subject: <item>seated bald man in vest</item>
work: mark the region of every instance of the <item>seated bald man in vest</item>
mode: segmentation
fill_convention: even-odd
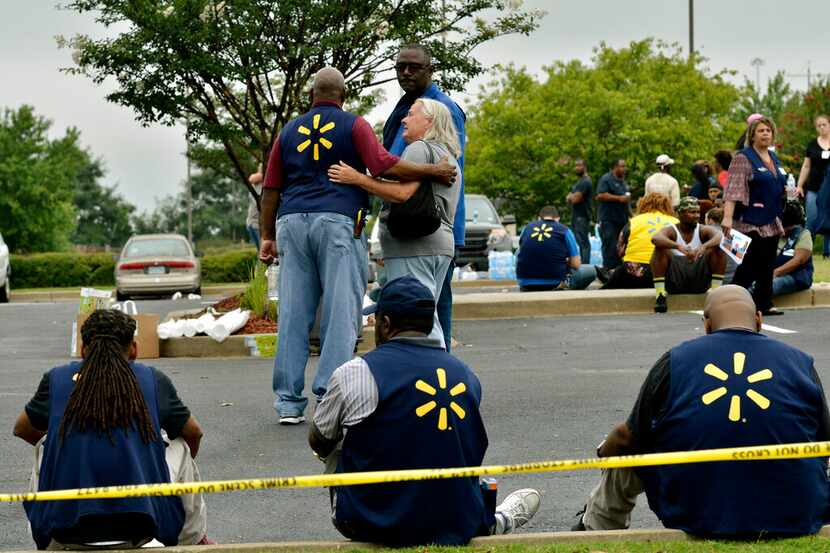
[[[175,388],[167,376],[153,368],[134,362],[138,349],[133,338],[137,322],[119,311],[99,310],[92,313],[82,325],[82,361],[53,368],[44,375],[36,392],[16,421],[14,434],[36,447],[36,460],[31,479],[31,491],[38,491],[156,483],[198,481],[199,474],[194,461],[202,435],[200,426],[179,398]],[[214,544],[206,535],[206,510],[201,494],[179,496],[34,502],[24,503],[34,539],[39,549],[94,549],[98,542],[117,542],[119,549],[138,547],[154,539],[166,545]]]
[[[597,450],[598,457],[822,441],[830,440],[830,418],[823,389],[812,358],[799,350],[760,334],[761,316],[750,295],[743,287],[729,285],[708,292],[704,309],[704,336],[683,343],[664,354],[649,372],[628,420],[614,428]],[[756,539],[762,537],[807,535],[817,532],[825,521],[828,508],[827,458],[807,458],[790,460],[698,463],[603,471],[599,485],[591,492],[583,516],[573,530],[606,530],[627,528],[638,495],[645,491],[650,507],[666,527],[705,537]]]
[[[700,208],[698,200],[693,197],[684,197],[677,209],[679,225],[671,224],[656,232],[652,239],[654,247],[650,265],[656,293],[655,312],[664,314],[667,310],[667,294],[701,294],[712,288],[716,288],[722,284],[726,263],[726,256],[720,248],[722,233],[716,228],[700,224]]]
[[[312,87],[312,109],[284,125],[269,155],[262,196],[260,259],[269,264],[278,254],[280,263],[279,296],[280,343],[275,358],[272,386],[276,396],[274,404],[281,425],[303,424],[308,400],[303,394],[309,351],[309,337],[319,310],[321,351],[311,390],[319,401],[333,370],[351,359],[360,329],[362,306],[368,280],[368,253],[363,228],[369,206],[369,195],[363,188],[333,184],[327,174],[328,167],[343,162],[361,172],[367,171],[373,176],[382,175],[410,183],[428,177],[446,183],[453,182],[458,170],[444,159],[435,164],[422,164],[400,159],[384,150],[366,120],[341,109],[345,98],[344,76],[334,67],[325,67],[315,74]],[[279,222],[279,233],[276,237],[276,218]]]
[[[561,224],[558,209],[554,206],[549,205],[543,207],[539,212],[537,220],[527,224],[522,231],[519,241],[519,251],[517,256],[516,275],[521,292],[561,290],[582,290],[588,287],[597,275],[593,265],[582,266],[579,247],[571,229]]]
[[[375,314],[376,349],[335,369],[326,394],[316,410],[309,438],[310,447],[337,472],[351,472],[480,466],[489,442],[479,410],[482,386],[472,370],[441,347],[440,340],[430,339],[435,303],[432,293],[414,277],[405,276],[392,280],[382,288],[378,302],[365,311]],[[508,533],[528,522],[538,509],[540,497],[536,489],[515,490],[496,508],[494,491],[484,492],[475,477],[335,488],[332,493],[332,515],[335,526],[347,538],[392,546],[439,545],[464,545],[474,536]]]

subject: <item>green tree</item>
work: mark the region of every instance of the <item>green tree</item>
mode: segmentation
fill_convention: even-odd
[[[192,225],[194,241],[220,237],[234,240],[246,238],[245,222],[250,196],[244,188],[237,186],[232,166],[222,150],[198,145],[193,147],[191,154],[194,170],[191,180],[191,186],[193,218]],[[157,201],[156,208],[151,212],[134,217],[133,222],[137,232],[143,233],[160,232],[171,232],[187,235],[187,196],[184,191]]]
[[[782,145],[781,152],[783,156],[792,160],[793,169],[797,169],[803,161],[804,154],[807,143],[816,137],[816,132],[814,122],[816,115],[830,115],[830,78],[813,84],[805,93],[796,93],[788,102],[784,109],[778,124],[779,136],[778,142]]]
[[[761,113],[770,117],[778,123],[787,103],[793,95],[790,87],[786,80],[785,71],[778,71],[767,83],[766,91],[763,96],[752,81],[746,78],[741,95],[741,99],[738,111],[739,115],[745,120],[748,115],[755,113]]]
[[[588,66],[578,61],[556,62],[545,68],[545,76],[539,81],[524,70],[513,67],[499,68],[496,80],[481,90],[478,104],[470,113],[465,174],[469,191],[478,191],[506,202],[505,211],[512,211],[522,221],[528,220],[544,204],[564,204],[564,197],[575,180],[572,161],[578,157],[585,159],[595,182],[608,170],[613,159],[625,158],[629,168],[628,179],[636,195],[642,192],[645,178],[656,169],[654,161],[658,154],[667,153],[677,160],[675,174],[680,182],[691,183],[690,167],[695,159],[709,159],[715,151],[733,144],[742,129],[734,113],[738,98],[738,89],[724,81],[722,73],[711,75],[698,57],[691,65],[678,49],[648,39],[632,43],[626,48],[614,50],[602,44],[594,51],[593,64]]]
[[[133,232],[130,217],[136,208],[116,192],[115,188],[100,184],[99,180],[105,176],[101,160],[93,160],[84,152],[87,158],[86,163],[77,174],[74,195],[74,202],[77,218],[77,226],[72,236],[72,242],[76,244],[104,246],[122,246]]]
[[[59,44],[74,48],[78,66],[67,71],[89,75],[95,83],[114,82],[114,91],[107,95],[109,101],[132,108],[141,123],[172,125],[187,118],[190,137],[221,144],[234,169],[235,180],[250,188],[246,177],[266,155],[276,135],[286,121],[307,107],[309,79],[323,66],[332,65],[344,72],[351,96],[350,106],[362,111],[378,102],[378,92],[371,87],[394,79],[391,69],[400,42],[419,41],[431,45],[443,87],[455,91],[484,69],[472,53],[477,46],[505,33],[530,33],[542,13],[507,7],[518,4],[504,0],[365,0],[334,2],[326,0],[162,0],[152,1],[116,0],[69,0],[65,6],[77,12],[94,14],[98,23],[119,33],[114,37],[99,39],[82,36],[59,40]]]
[[[73,200],[77,176],[86,166],[88,159],[79,142],[79,132],[73,128],[67,129],[63,137],[50,139],[48,135],[52,123],[47,119],[36,115],[32,107],[25,105],[16,110],[4,109],[0,122],[0,230],[12,251],[21,253],[67,249],[75,223]]]

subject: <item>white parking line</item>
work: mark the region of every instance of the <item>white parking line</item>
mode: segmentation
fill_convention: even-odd
[[[762,323],[762,330],[775,333],[784,334],[794,334],[799,332],[787,329],[764,323]],[[689,313],[698,315],[703,316],[703,310],[692,310],[694,311],[689,311]]]

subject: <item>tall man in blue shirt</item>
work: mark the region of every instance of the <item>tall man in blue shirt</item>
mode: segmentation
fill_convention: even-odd
[[[368,257],[362,228],[368,206],[368,194],[360,188],[335,185],[328,178],[327,171],[330,166],[342,161],[361,171],[368,170],[374,177],[381,174],[407,181],[415,181],[426,177],[448,182],[455,178],[456,168],[445,161],[434,165],[408,162],[388,153],[379,143],[365,119],[341,110],[346,90],[343,75],[334,67],[325,67],[315,75],[312,88],[312,109],[289,122],[283,128],[269,156],[262,197],[260,260],[271,262],[277,254],[275,220],[279,217],[279,258],[281,269],[279,287],[279,342],[273,376],[273,388],[276,394],[275,407],[282,425],[303,423],[307,399],[303,396],[309,337],[319,304],[321,311],[321,352],[312,392],[320,399],[334,369],[351,358],[357,338],[368,274]]]
[[[392,155],[400,156],[406,147],[403,137],[402,119],[406,116],[413,103],[420,98],[433,99],[446,105],[450,111],[458,136],[461,152],[457,160],[461,173],[458,183],[460,190],[455,216],[453,229],[456,251],[464,244],[465,229],[464,172],[465,127],[466,115],[458,105],[432,82],[433,69],[431,55],[427,47],[418,44],[404,45],[398,55],[395,67],[398,81],[405,94],[399,101],[387,120],[383,130],[383,145]],[[443,330],[447,350],[451,350],[451,331],[452,299],[451,280],[456,262],[452,259],[437,304],[438,318]]]

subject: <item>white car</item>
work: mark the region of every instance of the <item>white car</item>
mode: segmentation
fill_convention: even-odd
[[[9,301],[10,297],[10,281],[11,271],[9,250],[0,233],[0,303],[5,303]]]

